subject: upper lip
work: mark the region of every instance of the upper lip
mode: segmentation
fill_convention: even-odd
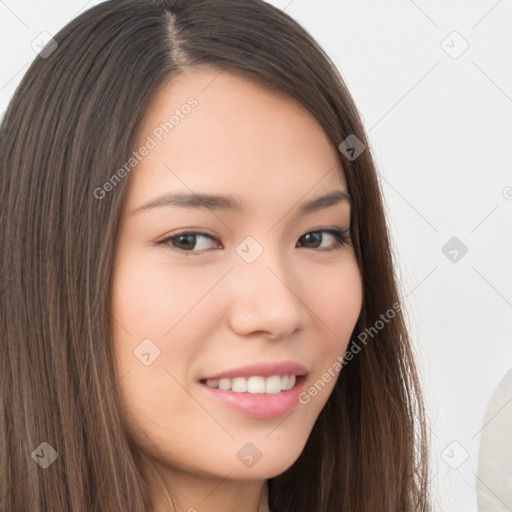
[[[294,361],[284,361],[282,362],[267,362],[239,367],[228,370],[206,377],[200,380],[208,380],[224,378],[231,378],[257,376],[267,377],[275,375],[288,375],[293,374],[297,376],[305,375],[307,371],[306,367]]]

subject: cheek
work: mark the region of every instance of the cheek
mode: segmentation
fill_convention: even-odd
[[[190,283],[190,279],[183,273],[161,263],[157,264],[151,259],[134,250],[123,253],[116,262],[112,300],[114,344],[117,368],[127,395],[133,407],[144,409],[155,412],[159,410],[159,401],[163,395],[172,396],[179,391],[175,381],[170,377],[169,373],[181,382],[186,378],[185,369],[189,366],[193,348],[187,342],[187,315],[193,302],[197,302],[197,290],[193,293],[196,283]]]
[[[363,289],[361,275],[354,255],[343,265],[336,269],[330,268],[315,272],[315,286],[305,284],[308,290],[307,297],[316,315],[311,315],[322,328],[325,334],[322,338],[324,350],[328,350],[331,355],[333,351],[344,351],[360,314],[362,305]]]
[[[113,309],[115,318],[130,332],[135,333],[139,336],[148,337],[154,336],[163,339],[168,337],[170,330],[176,330],[182,321],[186,321],[185,317],[195,308],[217,279],[215,275],[205,274],[196,267],[187,269],[183,266],[169,264],[159,255],[150,258],[133,252],[118,262],[116,269],[116,277],[114,281],[113,300]]]
[[[132,434],[139,444],[149,449],[158,445],[160,450],[170,435],[179,436],[188,430],[180,427],[179,422],[172,423],[170,419],[176,410],[189,411],[190,416],[183,414],[183,424],[201,424],[193,418],[195,414],[202,414],[192,408],[189,394],[181,386],[187,386],[189,376],[187,372],[197,352],[197,347],[191,342],[191,320],[199,309],[193,307],[212,284],[191,272],[181,272],[178,266],[172,267],[145,255],[138,257],[134,249],[123,254],[116,261],[112,302],[114,319],[113,326],[116,365],[118,370],[124,417]],[[149,352],[149,365],[144,363],[142,354]]]
[[[209,292],[225,271],[224,269],[201,269],[197,266],[171,265],[161,254],[148,255],[147,251],[133,249],[120,254],[115,267],[112,301],[114,342],[116,361],[120,377],[130,372],[126,380],[138,382],[136,388],[128,393],[135,403],[145,400],[143,395],[155,397],[155,407],[164,389],[171,396],[180,396],[181,389],[171,375],[184,385],[190,377],[188,369],[192,367],[194,360],[221,314],[215,303],[209,298]]]
[[[316,270],[316,287],[309,287],[308,299],[316,315],[310,315],[317,326],[316,330],[315,347],[311,355],[315,362],[314,366],[317,370],[311,375],[302,403],[309,404],[316,418],[324,406],[335,386],[337,379],[341,377],[340,364],[349,344],[353,332],[361,311],[363,296],[363,285],[360,272],[354,254],[344,265],[340,265],[338,269],[329,268],[325,272]]]
[[[363,294],[363,286],[360,272],[354,256],[354,260],[334,272],[332,268],[324,274],[317,272],[317,286],[308,293],[308,299],[316,315],[311,314],[317,326],[316,331],[319,335],[315,339],[315,347],[311,354],[316,370],[310,375],[308,383],[299,398],[300,403],[309,408],[311,422],[315,421],[331,395],[337,381],[341,376],[341,362],[349,344],[352,333],[361,311]]]

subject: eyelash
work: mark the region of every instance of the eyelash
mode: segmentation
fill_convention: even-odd
[[[328,252],[340,250],[346,245],[351,246],[351,228],[344,230],[328,228],[329,229],[321,229],[310,231],[301,236],[300,238],[311,234],[326,233],[332,235],[335,239],[332,248],[326,249],[320,249],[312,248],[315,250]],[[217,242],[221,242],[217,237],[204,232],[189,231],[185,231],[168,237],[155,243],[159,246],[162,246],[166,248],[174,249],[186,253],[200,253],[205,251],[203,250],[187,250],[172,246],[170,242],[182,236],[190,235],[201,236],[208,238]]]

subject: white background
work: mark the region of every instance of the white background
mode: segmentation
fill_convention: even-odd
[[[475,486],[480,436],[485,410],[493,391],[512,364],[512,225],[512,29],[512,4],[511,0],[449,1],[391,0],[387,1],[291,0],[272,2],[301,23],[326,50],[342,74],[361,113],[378,168],[397,257],[410,328],[418,356],[431,421],[432,441],[432,483],[439,512],[477,511]],[[0,109],[2,114],[35,53],[30,44],[43,30],[53,35],[80,12],[100,2],[78,0],[0,0]],[[468,247],[468,253],[453,263],[441,249],[454,235]],[[460,36],[470,45],[464,53],[452,59],[462,47]],[[442,452],[455,440],[454,451]]]

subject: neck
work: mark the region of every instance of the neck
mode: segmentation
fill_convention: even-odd
[[[249,512],[269,512],[268,501],[268,483],[264,480],[249,481],[245,480],[231,480],[227,478],[215,477],[203,477],[195,475],[181,473],[177,474],[173,472],[172,476],[159,471],[161,477],[157,480],[151,478],[152,511],[157,512],[238,512],[242,510]],[[169,488],[169,493],[165,493],[165,488]],[[163,475],[166,480],[161,480]]]

